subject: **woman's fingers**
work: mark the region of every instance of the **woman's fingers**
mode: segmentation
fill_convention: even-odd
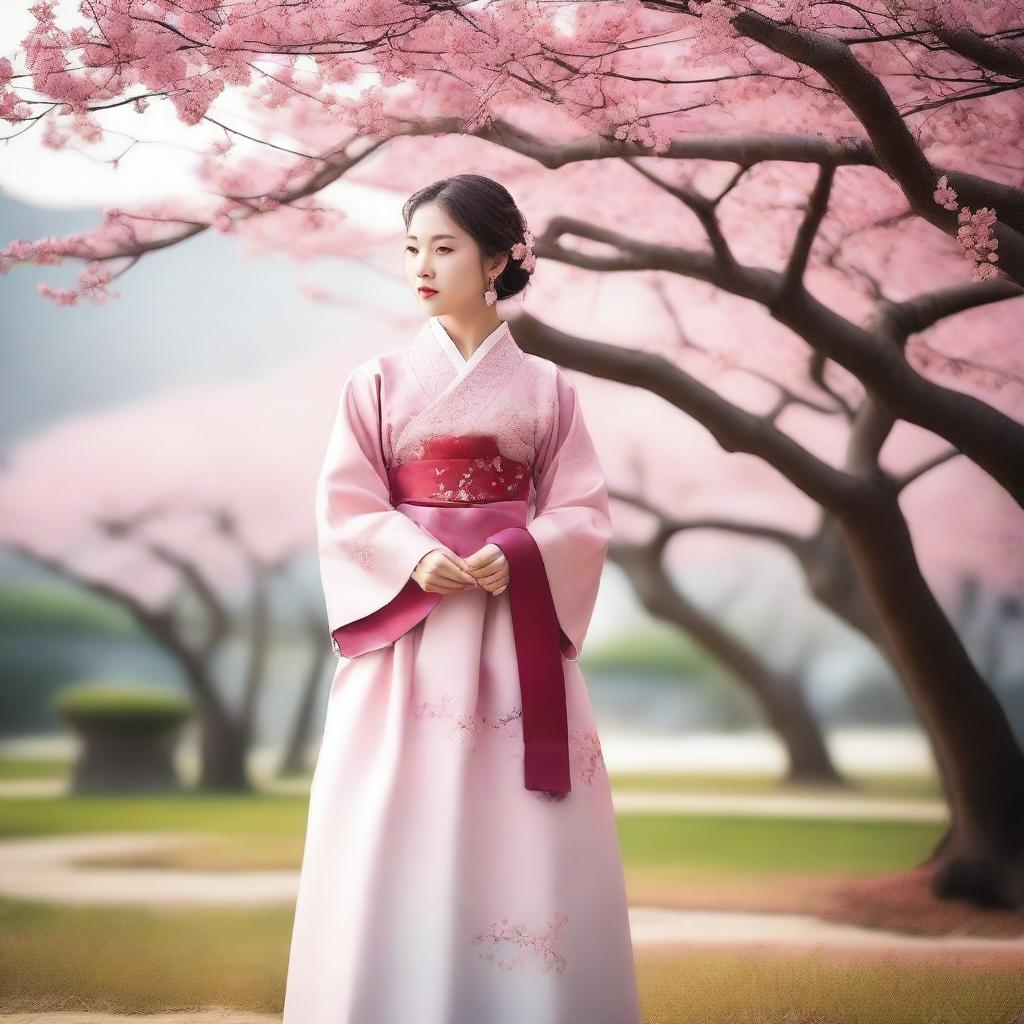
[[[505,573],[499,572],[488,577],[477,580],[477,585],[493,594],[500,593],[506,589],[508,582]],[[452,594],[473,588],[467,587],[458,582],[453,582],[443,577],[431,577],[428,581],[428,586],[441,593]]]
[[[450,552],[442,548],[436,548],[426,554],[420,561],[413,572],[412,577],[425,592],[449,595],[468,589],[470,583],[475,587],[475,580],[453,560]]]
[[[475,584],[475,579],[468,573],[445,551],[439,549],[435,552],[430,552],[429,561],[423,566],[428,577],[435,582],[457,584],[457,589],[463,589],[467,585]]]
[[[475,577],[461,566],[453,557],[445,553],[441,569],[443,573],[447,578],[465,583],[473,586],[476,582]]]
[[[477,581],[484,586],[498,585],[503,581],[507,580],[507,570],[503,567],[499,567],[497,570],[477,578]]]
[[[426,589],[430,592],[440,593],[446,595],[463,592],[468,588],[460,584],[452,585],[429,580]]]
[[[439,548],[431,552],[422,565],[422,586],[424,590],[447,595],[478,587],[483,588],[493,595],[502,593],[508,587],[508,565],[506,557],[500,550],[480,568],[485,570],[477,577],[463,567],[464,562],[452,552]]]

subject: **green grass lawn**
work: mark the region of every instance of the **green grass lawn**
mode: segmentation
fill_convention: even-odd
[[[261,835],[301,835],[304,830],[308,803],[307,795],[254,794],[249,796],[185,794],[159,796],[91,796],[14,798],[0,799],[0,839],[18,836],[88,832],[176,830],[227,833],[244,837]]]
[[[613,788],[621,791],[691,792],[762,795],[769,794],[850,796],[903,799],[940,798],[941,792],[938,778],[928,775],[893,773],[877,773],[849,779],[850,786],[838,790],[833,787],[793,785],[774,775],[685,772],[664,773],[612,772],[610,778]],[[66,778],[70,771],[68,760],[59,758],[31,758],[0,755],[0,779],[27,779]],[[304,779],[308,785],[311,775]]]
[[[624,863],[629,866],[663,869],[670,867],[713,874],[854,872],[859,873],[889,870],[911,865],[923,857],[941,835],[941,826],[935,823],[835,820],[773,817],[769,818],[700,814],[628,814],[617,818]]]
[[[0,780],[63,778],[69,774],[69,765],[65,759],[54,758],[0,757]]]
[[[714,792],[731,794],[820,796],[824,795],[904,799],[940,798],[941,790],[938,780],[932,776],[897,773],[874,773],[849,779],[850,785],[843,788],[789,784],[775,775],[692,773],[610,773],[611,784],[615,790],[641,790],[663,792]]]

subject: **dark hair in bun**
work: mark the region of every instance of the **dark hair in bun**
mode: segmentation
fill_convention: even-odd
[[[484,257],[491,258],[509,251],[509,257],[504,269],[495,280],[494,287],[500,300],[522,292],[532,276],[510,252],[514,245],[525,241],[526,221],[511,195],[501,184],[483,175],[467,173],[438,180],[414,193],[403,206],[403,218],[407,231],[417,207],[428,202],[435,202],[476,241]]]

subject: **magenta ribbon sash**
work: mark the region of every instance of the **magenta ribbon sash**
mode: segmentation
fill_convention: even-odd
[[[524,781],[526,789],[565,794],[571,790],[565,684],[562,659],[564,635],[558,621],[540,549],[531,533],[525,528],[530,479],[527,466],[501,456],[492,437],[482,435],[437,439],[425,448],[426,458],[395,467],[389,474],[393,506],[410,517],[457,554],[465,558],[489,542],[500,548],[509,564],[509,597],[521,694],[524,753]],[[425,618],[444,595],[424,592],[412,577],[388,604],[361,619],[336,628],[332,634],[343,657],[352,657],[391,643]]]
[[[533,536],[525,528],[509,527],[491,534],[486,540],[501,548],[509,563],[509,594],[521,691],[525,771],[525,785],[527,789],[566,793],[571,789],[569,768],[567,714],[564,674],[560,644],[560,630],[540,551]]]

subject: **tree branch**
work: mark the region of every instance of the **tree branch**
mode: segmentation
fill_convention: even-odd
[[[761,457],[813,500],[839,514],[848,512],[855,503],[857,481],[814,456],[764,418],[737,408],[701,382],[661,356],[586,339],[560,331],[526,313],[520,313],[511,326],[521,348],[548,358],[562,366],[645,389],[692,416],[710,432],[722,449],[728,452],[741,451]]]
[[[791,552],[801,562],[806,555],[808,539],[796,533],[764,524],[712,517],[685,519],[675,517],[654,506],[648,499],[614,488],[609,488],[609,498],[623,502],[651,515],[657,523],[656,531],[651,543],[652,548],[659,551],[675,533],[690,530],[717,530],[770,541],[779,544]]]

